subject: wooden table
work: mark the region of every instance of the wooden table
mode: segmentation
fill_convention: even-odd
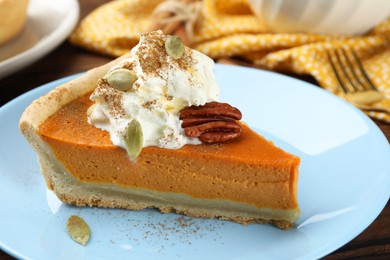
[[[17,72],[10,76],[0,80],[0,88],[2,92],[0,96],[0,107],[4,104],[27,91],[46,83],[66,76],[85,71],[108,62],[111,58],[98,55],[75,47],[65,42],[44,58],[22,70]],[[327,256],[326,259],[348,259],[363,258],[390,259],[390,203],[388,202],[385,208],[376,220],[363,232],[349,243]],[[109,1],[105,0],[80,0],[81,13],[81,17],[83,17],[98,6]],[[390,124],[374,121],[386,136],[390,141]],[[8,260],[13,258],[4,252],[0,250],[0,260]],[[307,78],[308,81],[314,81],[310,78]]]

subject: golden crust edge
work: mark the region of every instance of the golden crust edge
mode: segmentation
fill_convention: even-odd
[[[62,202],[80,207],[85,207],[87,206],[91,207],[114,208],[118,208],[130,210],[141,210],[149,208],[157,208],[160,212],[165,214],[170,213],[176,213],[192,217],[200,218],[215,219],[225,220],[235,222],[239,224],[245,225],[252,224],[270,224],[275,226],[280,229],[285,230],[290,229],[294,227],[294,223],[284,220],[267,219],[259,217],[256,218],[254,217],[251,218],[239,216],[234,214],[229,215],[225,212],[222,214],[217,211],[213,212],[201,210],[194,209],[187,207],[176,207],[160,205],[152,205],[145,203],[135,203],[132,201],[122,200],[124,201],[108,200],[99,200],[99,199],[92,201],[88,200],[78,197],[73,197],[68,195],[60,194],[56,194],[57,196]]]

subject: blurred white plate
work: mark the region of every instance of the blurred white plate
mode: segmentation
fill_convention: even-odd
[[[0,108],[0,122],[7,122],[1,127],[0,149],[0,248],[20,259],[94,259],[246,259],[317,259],[335,250],[351,240],[366,228],[379,214],[388,201],[390,192],[390,147],[384,135],[372,121],[360,111],[328,92],[307,83],[277,74],[253,69],[216,65],[216,77],[221,86],[221,100],[240,108],[244,116],[243,120],[254,129],[280,147],[301,157],[299,184],[299,200],[301,215],[296,228],[286,231],[267,225],[241,225],[226,221],[185,217],[175,214],[161,214],[152,209],[139,211],[93,208],[78,208],[61,203],[52,192],[47,191],[45,182],[38,165],[36,155],[19,132],[18,123],[23,110],[35,99],[78,75],[55,81],[26,93]],[[65,222],[71,214],[81,215],[91,227],[91,239],[85,247],[72,241],[66,231]]]
[[[30,0],[27,15],[27,19],[25,27],[18,36],[5,44],[0,46],[0,79],[34,62],[51,51],[64,41],[72,31],[76,25],[79,17],[79,6],[77,0],[69,0],[65,1],[59,0]]]

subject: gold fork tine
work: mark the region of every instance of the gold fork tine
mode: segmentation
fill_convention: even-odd
[[[330,51],[326,50],[326,52],[328,60],[329,61],[332,68],[333,72],[334,73],[339,84],[339,85],[345,94],[349,92],[342,79],[340,74],[339,73],[335,63],[334,62],[332,58]],[[335,50],[334,51],[335,53]]]
[[[368,76],[364,69],[359,57],[358,57],[357,53],[353,50],[351,50],[351,52],[354,58],[355,63],[358,65],[359,69],[369,86],[372,90],[377,91],[377,89]]]
[[[356,106],[362,109],[367,110],[387,112],[390,113],[390,108],[382,107],[376,103],[384,99],[383,94],[378,91],[368,76],[356,52],[352,50],[348,51],[343,48],[339,49],[327,50],[326,53],[329,63],[341,89],[344,94],[344,98],[352,103]]]
[[[357,73],[356,68],[350,59],[349,55],[347,54],[345,49],[341,48],[341,52],[346,62],[347,68],[351,75],[350,75],[343,69],[343,70],[348,81],[356,93],[358,91],[363,91],[365,90],[364,86],[365,84],[360,78]],[[362,66],[358,66],[358,69],[361,74],[364,71]],[[337,51],[336,50],[336,54],[341,65],[341,61]],[[354,56],[354,61],[356,61],[355,57]]]

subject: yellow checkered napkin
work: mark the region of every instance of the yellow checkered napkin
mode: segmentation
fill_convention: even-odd
[[[327,35],[296,33],[297,34],[275,34],[267,32],[266,28],[252,13],[246,0],[203,0],[201,4],[201,10],[194,27],[194,31],[191,40],[192,47],[215,59],[230,57],[239,57],[252,63],[275,71],[288,72],[312,75],[322,87],[338,95],[343,96],[328,61],[325,50],[337,47],[353,47],[361,58],[364,66],[373,82],[387,99],[381,101],[377,104],[390,108],[390,19],[379,25],[368,34],[360,37],[346,37]],[[117,56],[123,55],[136,45],[139,39],[139,32],[148,31],[153,25],[152,13],[163,0],[114,0],[96,9],[82,21],[71,36],[70,41],[74,44],[106,55]],[[371,111],[367,114],[374,118],[385,121],[390,123],[390,113],[375,112]]]

